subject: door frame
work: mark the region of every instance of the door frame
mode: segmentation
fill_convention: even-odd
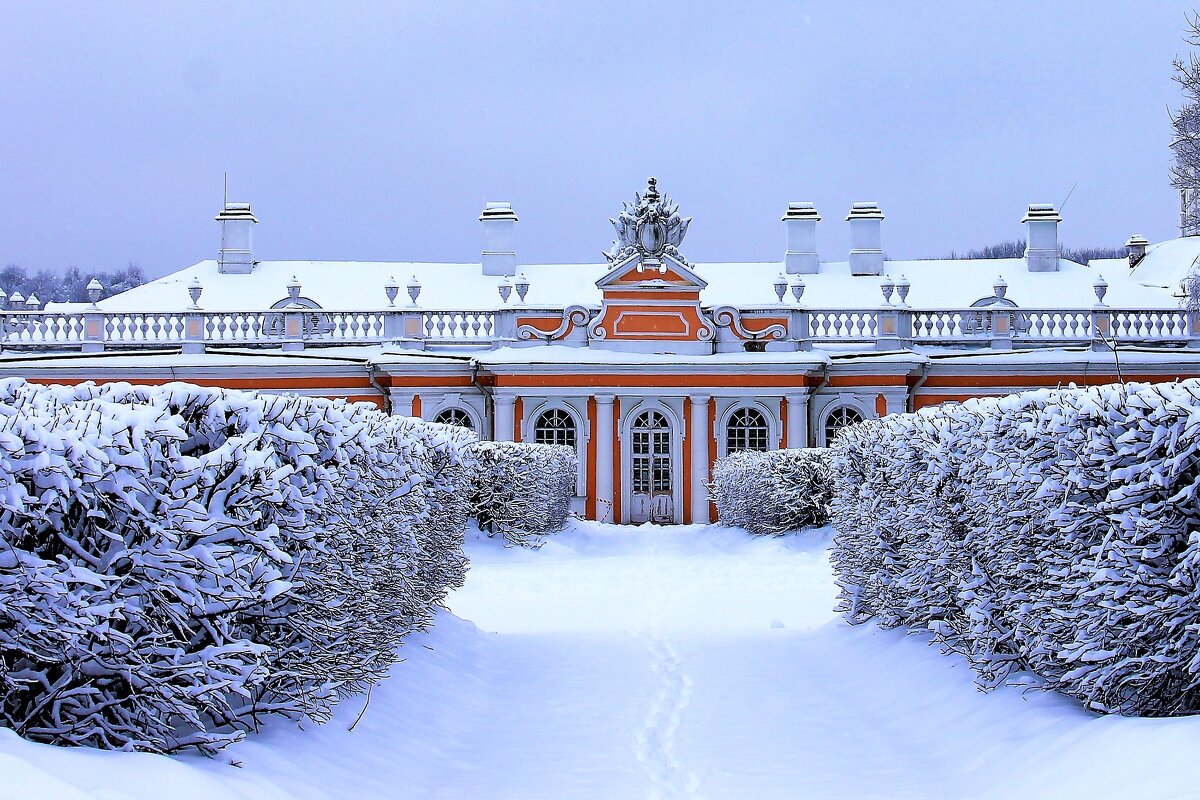
[[[632,429],[634,421],[645,411],[656,411],[665,418],[669,431],[669,454],[671,466],[671,487],[673,524],[682,524],[684,499],[683,491],[684,477],[683,443],[686,433],[683,428],[682,398],[669,398],[662,400],[655,398],[635,398],[626,412],[626,402],[622,403],[622,416],[619,427],[621,444],[621,491],[622,495],[620,523],[630,524],[632,507]]]

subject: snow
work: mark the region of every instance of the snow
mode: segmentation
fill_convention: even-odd
[[[1145,256],[1129,274],[1132,281],[1148,286],[1164,288],[1171,292],[1180,291],[1180,283],[1200,257],[1200,237],[1184,237],[1158,243],[1148,247]]]
[[[1093,716],[1061,696],[1005,688],[981,695],[965,662],[939,653],[922,636],[843,624],[832,612],[835,592],[827,554],[829,530],[766,539],[716,527],[628,528],[578,522],[537,551],[510,549],[478,536],[468,544],[473,570],[431,632],[407,640],[392,678],[377,686],[360,724],[350,733],[362,701],[345,702],[328,725],[300,730],[283,721],[225,750],[218,759],[72,750],[32,744],[0,729],[0,798],[61,798],[75,800],[342,798],[755,798],[1106,797],[1175,798],[1195,795],[1192,765],[1200,752],[1200,718],[1148,719]]]
[[[396,307],[408,306],[407,284],[413,276],[422,284],[418,304],[424,309],[491,309],[502,305],[498,289],[501,277],[484,276],[478,263],[349,262],[323,261],[259,261],[251,274],[220,274],[216,261],[205,261],[99,302],[104,311],[182,311],[191,304],[187,289],[194,278],[204,287],[199,305],[208,311],[261,310],[286,298],[293,275],[301,285],[300,294],[331,310],[374,310],[388,307],[384,286],[393,278],[400,287]],[[1106,302],[1113,306],[1163,308],[1178,307],[1178,299],[1157,286],[1178,286],[1134,276],[1158,269],[1178,270],[1180,257],[1190,265],[1196,254],[1169,241],[1149,250],[1147,272],[1126,269],[1101,272],[1061,259],[1058,273],[1029,273],[1024,259],[963,260],[958,259],[886,261],[884,271],[896,281],[904,275],[913,285],[907,302],[915,308],[963,308],[991,295],[998,275],[1008,282],[1008,297],[1024,308],[1089,307],[1096,301],[1092,286],[1099,273],[1110,283]],[[784,266],[781,262],[693,264],[694,271],[709,284],[701,296],[706,305],[762,306],[778,304],[773,285]],[[571,304],[598,305],[602,295],[595,285],[609,270],[608,264],[519,265],[529,282],[528,307],[564,307]],[[813,308],[875,308],[883,302],[879,276],[850,276],[848,262],[823,262],[819,274],[801,276],[806,286],[803,302]],[[508,305],[516,305],[515,293]]]

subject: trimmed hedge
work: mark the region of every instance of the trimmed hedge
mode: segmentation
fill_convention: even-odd
[[[481,528],[493,535],[501,535],[510,543],[526,547],[537,546],[540,537],[562,529],[567,518],[571,499],[575,494],[579,461],[574,448],[558,445],[506,442],[477,442],[467,449],[475,464],[475,476],[472,495],[472,513]]]
[[[340,697],[360,691],[385,675],[406,632],[426,627],[449,589],[462,584],[467,563],[461,548],[470,478],[463,431],[387,415],[364,404],[203,388],[181,383],[149,388],[123,384],[44,387],[9,379],[0,383],[0,723],[35,741],[165,753],[191,747],[211,752],[253,730],[270,714],[325,720]]]
[[[713,468],[713,479],[709,485],[710,495],[717,507],[719,524],[744,528],[754,534],[776,535],[806,527],[824,525],[829,522],[829,502],[831,498],[829,451],[820,447],[769,451],[740,451],[717,460]]]
[[[929,629],[939,643],[966,656],[985,688],[1003,683],[1020,670],[1036,673],[1045,687],[1067,693],[1093,710],[1125,714],[1170,715],[1200,712],[1200,382],[1041,391],[940,406],[859,424],[843,432],[834,447],[835,494],[832,517],[837,533],[832,558],[840,588],[840,608],[852,624],[874,619],[883,626]]]

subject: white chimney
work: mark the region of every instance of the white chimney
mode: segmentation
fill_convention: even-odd
[[[785,271],[790,274],[815,274],[819,272],[819,260],[816,244],[816,232],[817,224],[821,219],[812,202],[791,202],[782,220],[786,223],[787,233],[787,249],[785,255]]]
[[[249,274],[253,269],[254,261],[252,251],[252,227],[258,222],[252,213],[250,203],[236,203],[226,201],[222,212],[214,218],[221,223],[221,246],[219,258],[219,272],[229,274]]]
[[[515,232],[514,227],[518,219],[509,202],[487,202],[479,219],[484,225],[484,246],[482,254],[482,271],[484,275],[495,276],[514,276],[516,272]]]
[[[851,224],[851,249],[849,259],[851,275],[882,275],[884,266],[884,256],[881,245],[881,226],[884,216],[876,202],[860,202],[853,204],[851,212],[846,219]]]
[[[1058,225],[1061,218],[1052,204],[1030,204],[1022,222],[1027,225],[1027,245],[1024,256],[1027,262],[1027,269],[1031,272],[1057,272],[1059,267]]]
[[[1133,269],[1145,257],[1147,248],[1149,243],[1145,237],[1139,234],[1134,234],[1129,238],[1125,244],[1127,251],[1129,266]]]

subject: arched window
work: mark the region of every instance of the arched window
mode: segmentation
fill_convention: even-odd
[[[767,451],[769,447],[769,428],[764,415],[756,408],[746,407],[737,410],[731,414],[728,420],[726,434],[726,449],[728,453],[748,450],[753,451]]]
[[[459,426],[468,430],[474,430],[473,422],[469,414],[461,408],[447,408],[438,413],[435,418],[436,423]]]
[[[826,418],[825,431],[825,445],[830,446],[842,428],[862,422],[865,417],[856,409],[849,406],[842,406],[833,410]]]
[[[577,434],[575,422],[568,412],[561,409],[551,409],[539,415],[534,424],[534,432],[535,442],[539,444],[563,445],[575,449],[577,440]]]

